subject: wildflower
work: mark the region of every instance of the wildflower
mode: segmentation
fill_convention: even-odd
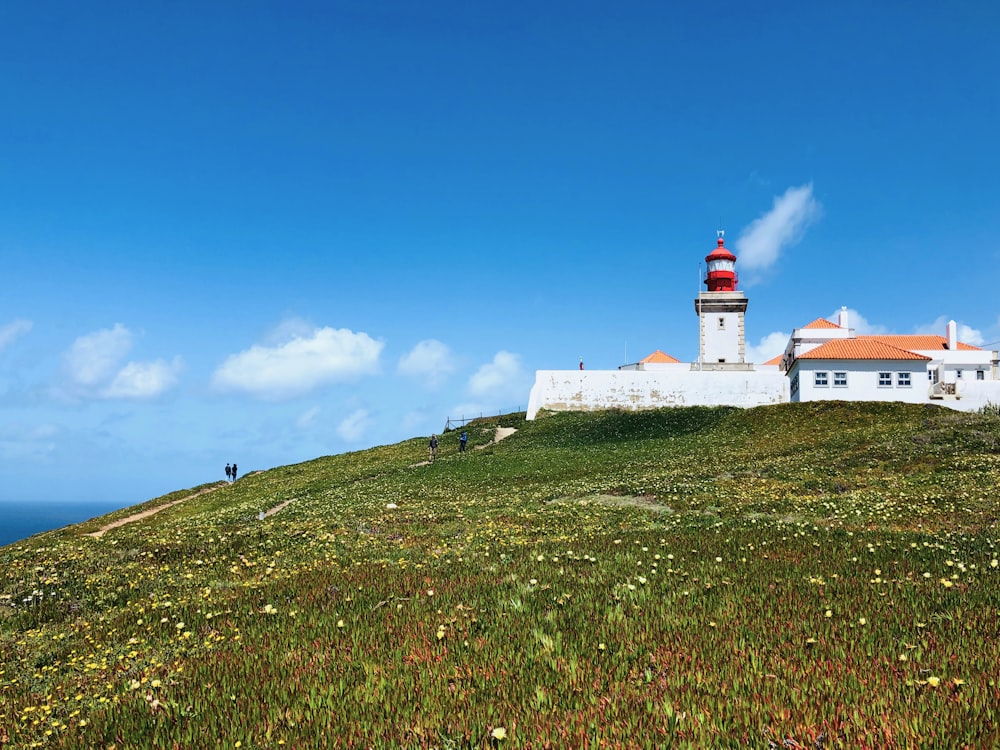
[[[940,682],[940,678],[933,675],[927,678],[927,684],[935,688],[939,686]]]
[[[504,727],[495,727],[491,732],[491,737],[498,741],[504,740],[506,737],[506,731]]]

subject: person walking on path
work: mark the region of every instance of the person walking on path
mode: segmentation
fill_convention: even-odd
[[[227,482],[231,480],[232,472],[231,467],[229,463],[227,463],[225,467],[225,473],[227,478]]]
[[[438,441],[436,435],[432,435],[432,436],[429,442],[429,459],[432,463],[435,459],[438,446]]]
[[[459,452],[465,452],[468,438],[466,431],[463,431],[460,436],[459,448]]]
[[[231,471],[231,477],[233,482],[235,482],[237,478],[237,465],[235,462],[232,464]]]

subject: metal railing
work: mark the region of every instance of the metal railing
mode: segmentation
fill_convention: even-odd
[[[480,412],[480,414],[473,416],[462,416],[458,418],[447,417],[444,432],[466,426],[469,423],[478,419],[483,419],[487,417],[497,416],[524,411],[520,406],[514,408],[498,410],[495,415],[492,412],[488,413]]]

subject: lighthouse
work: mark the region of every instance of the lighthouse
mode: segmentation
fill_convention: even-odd
[[[716,248],[705,257],[707,272],[704,280],[707,290],[701,291],[694,301],[696,312],[699,318],[699,353],[697,362],[693,363],[692,369],[705,370],[740,370],[753,369],[753,365],[745,362],[745,328],[744,317],[749,299],[738,289],[738,277],[736,271],[736,256],[725,247],[724,232],[719,229]]]

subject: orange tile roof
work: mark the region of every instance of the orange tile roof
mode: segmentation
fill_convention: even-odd
[[[935,335],[866,335],[857,337],[863,339],[875,340],[896,347],[911,350],[947,350],[947,341],[943,336]],[[967,351],[983,351],[978,347],[958,342],[957,349]]]
[[[679,360],[665,353],[658,349],[657,350],[640,361],[642,363],[679,363]]]
[[[798,359],[889,360],[907,360],[930,361],[930,358],[889,344],[879,340],[878,337],[860,337],[852,339],[841,339],[833,340],[800,355]]]
[[[841,327],[837,324],[823,318],[818,318],[801,328],[807,329],[836,329]]]
[[[782,353],[766,361],[761,364],[768,365],[780,365],[784,355]]]

